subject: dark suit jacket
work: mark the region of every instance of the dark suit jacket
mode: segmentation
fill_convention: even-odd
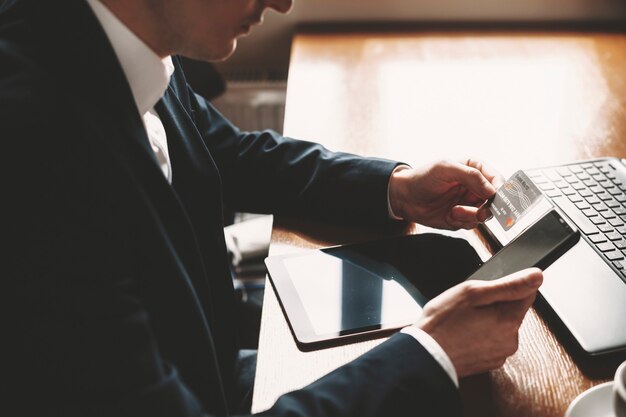
[[[233,323],[236,312],[223,235],[223,203],[232,209],[306,216],[310,218],[384,223],[387,218],[386,196],[388,179],[395,162],[331,152],[316,144],[284,138],[272,132],[241,133],[188,87],[179,66],[165,95],[157,107],[167,132],[173,168],[173,185],[168,184],[156,162],[126,80],[108,40],[84,0],[19,0],[0,16],[0,132],[2,155],[3,213],[1,217],[3,247],[2,272],[2,356],[0,416],[176,416],[229,415],[237,341]],[[439,365],[409,336],[399,334],[371,352],[304,389],[283,396],[266,416],[353,416],[454,415],[460,407],[456,390]]]

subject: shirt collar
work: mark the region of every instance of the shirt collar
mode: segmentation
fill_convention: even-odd
[[[171,57],[160,58],[107,8],[98,0],[86,0],[96,16],[110,41],[128,81],[140,115],[144,114],[154,107],[164,94],[174,71],[174,67]]]

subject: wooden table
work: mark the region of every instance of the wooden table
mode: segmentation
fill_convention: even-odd
[[[509,32],[406,32],[398,33],[371,33],[299,34],[294,38],[288,86],[285,133],[290,136],[318,141],[332,149],[401,160],[416,166],[436,159],[477,157],[487,161],[506,176],[519,169],[607,155],[626,157],[626,35],[617,33]],[[522,416],[561,417],[574,396],[603,380],[590,379],[582,373],[540,317],[531,310],[520,329],[520,350],[500,369],[461,382],[467,416]],[[374,347],[381,339],[307,353],[297,350],[273,291],[268,282],[265,294],[253,408],[257,412],[269,408],[280,394],[302,387]],[[272,235],[271,254],[366,239],[374,234],[277,218]],[[414,225],[404,232],[416,232],[419,228]]]

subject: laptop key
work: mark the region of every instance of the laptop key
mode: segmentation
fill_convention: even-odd
[[[607,242],[607,239],[604,234],[598,233],[599,234],[591,235],[589,238],[590,241],[595,244],[599,244],[605,242]]]
[[[616,216],[612,211],[606,210],[608,211],[604,211],[600,212],[601,216],[608,220],[609,219],[616,218]]]
[[[599,233],[598,228],[587,218],[576,207],[568,198],[561,197],[553,198],[553,201],[576,225],[580,231],[586,235],[591,235]]]
[[[613,231],[614,230],[612,226],[608,224],[602,224],[598,226],[599,231],[600,231],[603,233],[609,233]]]
[[[606,234],[606,238],[607,238],[612,241],[618,241],[622,239],[622,235],[615,231],[609,232],[611,233]]]
[[[604,218],[597,216],[599,217],[594,217],[590,218],[590,221],[595,225],[602,225],[606,223],[606,221]]]
[[[557,181],[561,180],[561,175],[560,175],[553,169],[547,169],[542,171],[542,173],[550,180],[554,182]]]
[[[592,207],[589,207],[581,210],[586,217],[591,218],[597,216],[598,216],[598,212]]]
[[[579,180],[583,181],[587,179],[591,179],[590,175],[585,172],[579,172],[581,173],[577,173],[576,176]]]
[[[603,191],[603,188],[597,184],[596,184],[589,186],[589,190],[593,193],[597,195],[599,193]]]
[[[573,203],[582,202],[583,200],[583,198],[577,194],[573,194],[575,195],[569,195],[567,196],[569,200]]]
[[[555,190],[549,190],[545,192],[545,195],[550,198],[553,198],[562,195],[562,194],[559,190],[553,189]]]
[[[615,246],[619,249],[622,250],[626,249],[626,240],[623,239],[615,242],[614,241]]]
[[[560,167],[556,169],[557,173],[563,177],[567,177],[572,175],[572,172],[566,167]]]
[[[626,208],[622,206],[617,206],[619,207],[616,207],[612,210],[618,215],[626,215]]]
[[[599,204],[594,205],[594,208],[599,212],[608,211],[609,209],[605,204],[601,203]]]
[[[599,199],[594,195],[591,196],[587,197],[586,198],[587,202],[593,205],[600,204],[601,204],[601,200]]]
[[[612,242],[604,242],[597,245],[598,250],[599,250],[602,252],[606,252],[615,251],[616,249]]]
[[[624,255],[619,251],[617,250],[613,250],[615,251],[603,253],[610,261],[614,261],[624,259]]]
[[[614,261],[613,264],[617,269],[622,270],[624,269],[625,265],[625,261]]]
[[[540,174],[532,178],[532,181],[537,185],[549,183],[549,180],[544,176]]]
[[[610,208],[614,208],[622,206],[619,202],[611,197],[612,198],[603,202]]]
[[[613,219],[609,219],[608,221],[611,226],[616,227],[623,226],[626,224],[619,218],[615,218]]]
[[[590,204],[585,201],[581,201],[576,203],[575,202],[575,206],[579,209],[582,210],[588,209],[592,207]]]
[[[622,227],[618,227],[617,226],[616,231],[619,233],[623,235],[626,235],[626,226],[620,226]]]

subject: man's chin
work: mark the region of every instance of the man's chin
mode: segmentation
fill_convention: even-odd
[[[236,38],[231,41],[231,42],[229,47],[225,49],[225,53],[219,58],[215,59],[218,61],[224,61],[234,54],[236,50],[237,46],[237,40]]]
[[[213,48],[209,50],[204,50],[194,51],[194,53],[186,54],[182,54],[190,58],[201,61],[214,62],[219,62],[223,61],[227,59],[235,52],[237,45],[237,39],[233,39],[229,44],[223,46],[223,48]]]

